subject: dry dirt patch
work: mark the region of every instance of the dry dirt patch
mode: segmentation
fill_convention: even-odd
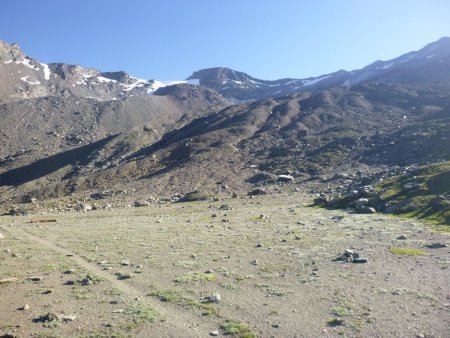
[[[257,197],[253,199],[245,197],[216,202],[201,201],[96,212],[47,215],[58,222],[30,224],[27,217],[4,217],[0,219],[5,238],[2,242],[0,279],[17,277],[17,281],[0,285],[3,297],[0,301],[0,333],[12,332],[20,336],[37,331],[42,335],[87,336],[91,335],[158,336],[207,336],[215,330],[220,336],[233,330],[235,336],[288,337],[381,336],[414,337],[421,334],[442,337],[449,337],[450,257],[448,248],[430,249],[424,245],[436,242],[448,242],[446,235],[432,232],[421,223],[377,215],[355,215],[306,207],[307,200],[299,193]],[[358,251],[370,260],[368,264],[355,264],[333,260],[346,249]],[[77,315],[73,322],[32,322],[50,312]],[[418,256],[392,254],[392,247],[423,249],[425,254]],[[44,277],[40,282],[31,282],[27,278],[33,275]],[[82,285],[82,280],[88,276],[92,279],[90,285]],[[211,301],[210,296],[219,293],[220,301]],[[31,305],[28,311],[16,310],[25,304]],[[69,280],[75,281],[74,285],[64,285]]]

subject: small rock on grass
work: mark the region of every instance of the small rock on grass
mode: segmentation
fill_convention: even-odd
[[[352,262],[355,263],[368,263],[368,259],[366,258],[360,257],[358,258],[354,258]]]
[[[81,285],[85,286],[88,285],[92,284],[92,281],[90,277],[88,276],[84,278],[80,281]]]
[[[212,331],[208,334],[211,336],[218,336],[219,335],[219,331],[217,330],[213,330],[215,331]]]
[[[65,322],[73,321],[77,318],[76,317],[75,315],[61,315],[60,319],[61,317],[61,321],[62,320]]]
[[[348,249],[346,249],[342,255],[337,257],[337,258],[333,260],[337,261],[340,261],[356,263],[368,263],[368,259],[361,256],[360,253],[358,253],[352,250]]]
[[[28,278],[30,279],[29,280],[33,281],[34,282],[42,281],[43,279],[43,277],[39,276],[32,276]]]
[[[221,301],[221,297],[219,293],[215,293],[211,294],[208,298],[208,301],[211,302],[216,303]]]
[[[4,239],[5,237],[1,232],[0,235],[0,240]]]
[[[433,249],[435,249],[448,247],[449,246],[445,243],[432,243],[425,246],[428,248]]]

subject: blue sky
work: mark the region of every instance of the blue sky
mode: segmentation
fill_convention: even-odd
[[[106,71],[125,70],[131,75],[146,79],[174,80],[187,78],[193,71],[214,66],[226,66],[263,79],[273,79],[289,77],[300,78],[320,75],[342,69],[350,70],[360,68],[378,59],[385,60],[421,47],[444,36],[450,36],[450,0],[222,0],[30,0],[0,0],[0,39],[18,43],[27,54],[40,61],[73,63]]]

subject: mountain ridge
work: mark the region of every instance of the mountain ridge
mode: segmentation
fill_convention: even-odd
[[[435,68],[437,63],[433,60],[439,59],[438,63],[444,63],[440,68],[433,73],[424,72],[416,82],[433,81],[438,77],[442,81],[450,80],[449,63],[450,65],[450,37],[443,37],[438,40],[428,44],[418,51],[412,51],[390,60],[383,61],[378,60],[360,69],[348,71],[342,69],[332,73],[301,79],[287,78],[275,80],[264,80],[256,78],[245,73],[228,68],[220,67],[209,68],[196,71],[186,79],[198,79],[200,84],[216,90],[228,99],[234,99],[239,101],[256,100],[271,97],[288,95],[297,92],[322,90],[337,86],[349,86],[368,81],[396,83],[411,83],[411,79],[406,73],[413,69],[419,69],[423,67],[427,67],[432,63]]]
[[[95,194],[110,189],[168,194],[185,193],[199,188],[219,194],[245,193],[256,187],[278,186],[277,175],[289,175],[298,186],[314,180],[320,189],[327,188],[327,180],[338,172],[360,175],[401,166],[420,165],[450,159],[450,131],[448,127],[450,108],[450,39],[445,39],[389,61],[378,61],[351,75],[356,83],[352,84],[345,71],[306,80],[284,79],[279,82],[259,80],[244,73],[222,68],[203,70],[193,74],[188,80],[201,85],[191,85],[183,81],[170,84],[147,81],[140,87],[134,85],[139,81],[124,72],[105,72],[62,64],[48,64],[50,78],[57,78],[48,92],[28,92],[11,100],[0,100],[0,196],[7,200],[25,201],[30,195],[40,199],[77,195]],[[25,76],[30,88],[40,88],[35,82],[46,78],[46,67],[23,55],[14,45],[5,56],[17,55],[17,59],[0,60],[0,69],[19,72],[19,76],[5,78],[5,83],[19,81]],[[127,85],[137,87],[135,92],[124,91]],[[299,80],[307,91],[296,88]],[[85,81],[78,87],[73,85],[74,81]],[[90,90],[97,98],[85,96]],[[147,88],[154,84],[150,96]],[[230,84],[234,86],[228,90],[222,89]],[[124,95],[115,98],[119,90]],[[326,87],[337,82],[341,85]]]

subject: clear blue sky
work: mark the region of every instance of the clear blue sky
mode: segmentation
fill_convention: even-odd
[[[40,61],[73,63],[106,71],[124,70],[134,76],[146,79],[174,80],[187,78],[194,70],[216,66],[226,66],[263,79],[273,79],[289,77],[304,78],[343,69],[350,70],[360,68],[378,59],[385,60],[421,47],[444,36],[450,36],[450,0],[183,0],[0,0],[0,39],[18,43],[27,54]]]

